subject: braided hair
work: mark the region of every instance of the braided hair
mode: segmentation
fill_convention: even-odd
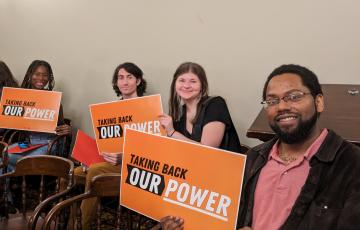
[[[55,85],[55,82],[53,74],[52,69],[49,63],[43,60],[34,60],[29,66],[22,83],[21,86],[21,88],[32,88],[31,82],[31,78],[39,66],[44,66],[47,70],[49,74],[49,79],[48,86],[47,90],[52,91]]]

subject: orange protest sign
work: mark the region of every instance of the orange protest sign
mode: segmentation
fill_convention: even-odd
[[[35,131],[51,133],[55,133],[55,129],[57,125],[60,105],[62,93],[60,92],[41,90],[28,89],[4,87],[2,92],[0,114],[0,127],[5,128],[21,130]]]
[[[245,155],[235,153],[197,144],[145,133],[127,128],[125,136],[121,178],[120,204],[156,220],[168,215],[179,216],[185,220],[185,229],[235,229],[246,157]]]
[[[159,122],[158,116],[163,113],[160,95],[154,95],[150,96],[147,96],[124,100],[90,105],[90,111],[92,119],[93,128],[99,153],[107,152],[105,153],[120,153],[123,149],[123,136],[125,128],[132,128],[146,132],[160,135],[165,133]]]

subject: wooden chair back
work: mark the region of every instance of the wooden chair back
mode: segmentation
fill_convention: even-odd
[[[70,151],[70,147],[72,140],[72,135],[61,135],[59,136],[58,136],[49,143],[47,153],[49,155],[53,155],[60,156],[65,158],[69,158]],[[64,118],[64,123],[67,125],[71,126],[72,124],[71,120],[67,118]]]
[[[9,145],[14,143],[19,142],[22,137],[21,135],[23,134],[21,132],[17,130],[13,130],[13,131],[9,137],[9,140],[8,138],[7,142]]]
[[[94,197],[100,198],[103,197],[115,197],[119,196],[120,186],[121,174],[117,173],[107,173],[101,175],[95,176],[92,180],[89,190],[84,193],[70,198],[59,203],[52,208],[45,217],[44,222],[43,229],[57,229],[60,225],[60,228],[65,228],[64,223],[58,223],[58,217],[62,211],[66,210],[71,206],[75,205],[75,210],[77,210],[76,217],[74,225],[77,229],[81,229],[81,215],[79,205],[82,200]],[[101,206],[101,202],[98,202],[97,217],[97,229],[100,229]],[[117,226],[120,226],[120,204],[117,211]]]
[[[56,156],[46,155],[39,156],[34,156],[24,157],[18,160],[16,164],[14,172],[8,175],[13,177],[16,176],[42,175],[58,177],[68,180],[69,176],[69,172],[73,172],[74,167],[73,162],[67,159]]]
[[[3,170],[3,173],[6,173],[7,164],[8,158],[7,156],[8,144],[2,141],[0,141],[0,170]]]
[[[9,139],[11,142],[14,138],[15,140],[15,136],[18,135],[15,133],[20,133],[16,130],[13,130],[9,129],[5,131],[1,139],[1,141],[9,144]]]
[[[29,216],[30,216],[28,224],[29,229],[35,229],[36,223],[42,211],[57,200],[66,195],[70,191],[72,186],[74,165],[72,161],[56,156],[42,156],[30,156],[19,159],[13,172],[6,173],[0,176],[0,181],[2,178],[5,182],[7,178],[20,177],[22,178],[21,189],[21,203],[22,207],[21,211],[22,215],[20,219],[18,215],[10,218],[6,210],[6,222],[2,225],[6,228],[14,224],[20,227],[20,222],[26,226],[26,222]],[[39,196],[39,205],[34,209],[27,213],[27,189],[26,176],[32,176],[35,175],[40,175]],[[45,187],[44,176],[48,176],[57,177],[54,193],[50,195],[49,191],[45,191]],[[64,180],[68,187],[64,190],[60,191],[60,179]],[[8,186],[5,186],[4,195],[5,204],[7,204],[8,190],[9,190]],[[45,199],[45,193],[49,196]]]
[[[61,135],[56,137],[52,140],[51,140],[49,144],[48,143],[47,155],[52,155],[68,158],[70,150],[70,146],[71,140],[69,143],[69,139],[68,135]]]
[[[0,173],[6,173],[7,171],[7,161],[8,163],[7,150],[8,146],[7,143],[0,141]],[[4,206],[5,209],[7,209],[7,204],[5,204],[3,196],[6,184],[6,181],[0,181],[0,205]]]

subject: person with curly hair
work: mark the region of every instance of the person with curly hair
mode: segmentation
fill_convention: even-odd
[[[117,66],[114,72],[112,80],[112,86],[117,96],[122,100],[134,98],[143,96],[146,91],[147,82],[143,77],[143,72],[138,66],[133,63],[126,62]],[[90,183],[93,178],[98,175],[109,173],[121,173],[121,167],[122,153],[115,154],[103,153],[103,157],[106,162],[104,162],[93,164],[88,168],[84,168],[83,166],[77,167],[74,171],[75,179],[81,177],[86,177],[85,190],[86,192],[89,189]],[[82,229],[89,229],[92,221],[96,213],[96,209],[98,201],[99,200],[96,198],[87,199],[81,202],[82,223]]]

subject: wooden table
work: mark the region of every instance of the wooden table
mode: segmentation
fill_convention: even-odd
[[[322,86],[325,102],[325,110],[321,115],[319,121],[320,127],[325,127],[333,130],[345,139],[355,144],[360,146],[360,85],[338,84],[323,84]],[[274,137],[274,133],[269,126],[268,123],[265,110],[262,109],[250,127],[247,132],[247,137],[252,138],[256,138],[262,141],[266,141]]]

